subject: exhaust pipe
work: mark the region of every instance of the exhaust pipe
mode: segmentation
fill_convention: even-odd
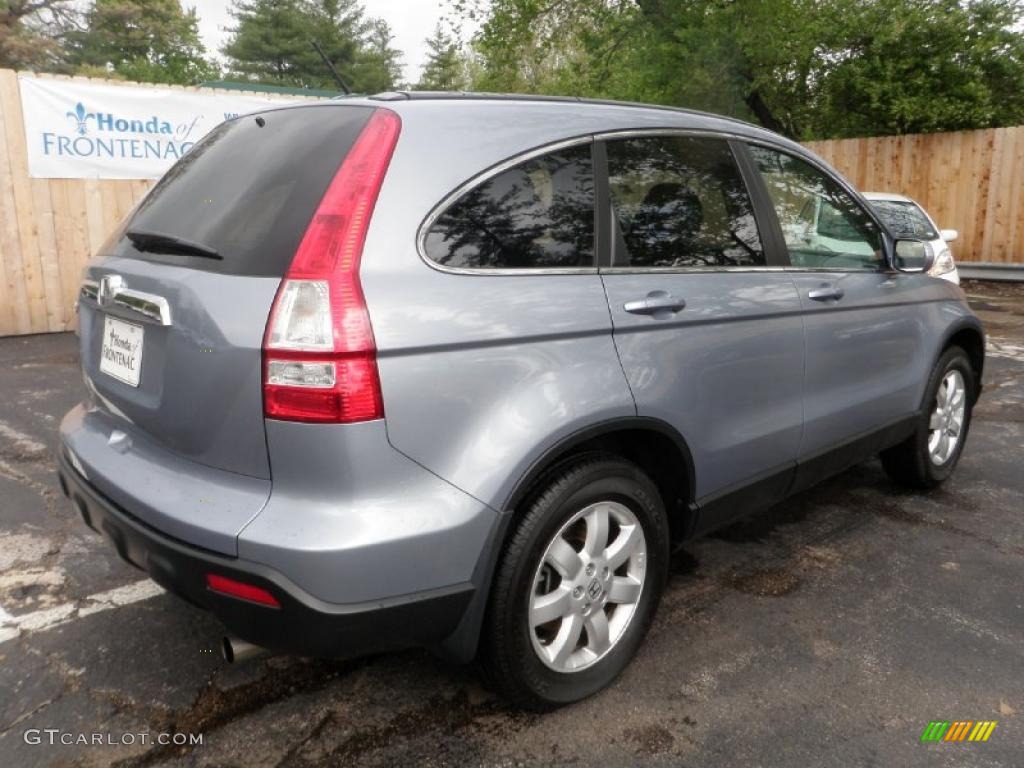
[[[247,660],[263,654],[267,651],[262,647],[247,642],[238,638],[229,636],[224,636],[222,640],[221,647],[222,656],[225,661],[230,664]]]

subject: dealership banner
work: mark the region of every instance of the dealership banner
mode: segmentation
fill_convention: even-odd
[[[28,150],[29,175],[36,178],[76,178],[145,179],[159,177],[192,146],[215,126],[226,119],[270,106],[282,106],[285,100],[243,95],[230,95],[42,78],[18,75]]]

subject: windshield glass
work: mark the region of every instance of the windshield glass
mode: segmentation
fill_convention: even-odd
[[[911,202],[874,200],[868,202],[896,237],[930,240],[935,240],[940,237],[928,218],[917,204]]]

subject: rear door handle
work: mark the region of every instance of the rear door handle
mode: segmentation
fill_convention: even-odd
[[[842,289],[834,286],[824,286],[820,288],[813,290],[808,293],[808,298],[812,300],[819,301],[839,300],[843,298],[844,292]]]
[[[632,300],[624,304],[624,310],[629,313],[645,315],[672,314],[679,312],[686,306],[685,300],[673,296],[663,291],[652,291],[644,299]]]

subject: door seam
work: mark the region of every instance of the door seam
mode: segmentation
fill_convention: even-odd
[[[616,337],[616,330],[611,308],[610,298],[608,294],[604,276],[599,274],[598,276],[601,282],[602,289],[605,299],[605,305],[609,320],[610,336],[617,362],[633,404],[634,415],[639,417],[638,405],[623,364]]]

